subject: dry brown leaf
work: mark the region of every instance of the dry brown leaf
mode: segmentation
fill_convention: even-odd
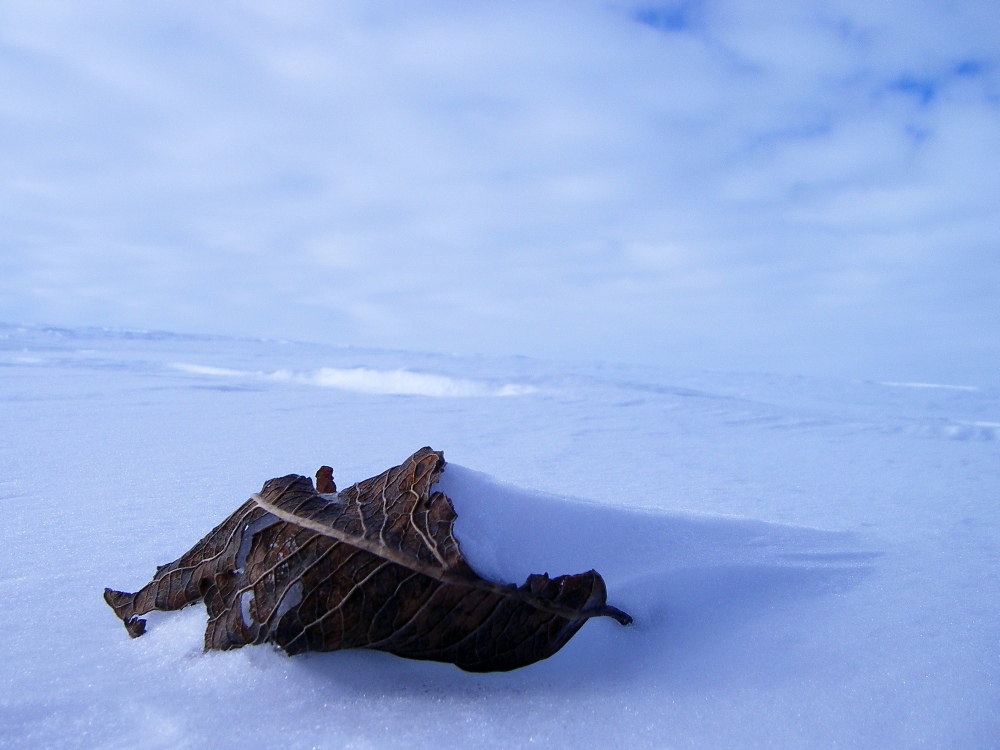
[[[158,568],[153,580],[134,595],[106,589],[104,597],[134,638],[143,634],[146,625],[140,616],[153,610],[176,610],[204,599],[209,616],[204,648],[226,650],[250,644],[273,643],[290,654],[368,647],[410,658],[449,662],[469,671],[504,671],[531,664],[558,651],[591,616],[610,616],[625,626],[632,617],[606,603],[605,581],[594,571],[550,579],[547,574],[530,576],[522,587],[494,583],[478,576],[463,558],[452,530],[457,515],[445,494],[430,491],[446,465],[442,453],[424,447],[398,466],[334,495],[331,470],[324,466],[318,481],[321,489],[333,488],[329,494],[318,493],[309,477],[291,475],[267,481],[259,495],[255,495],[178,560]]]

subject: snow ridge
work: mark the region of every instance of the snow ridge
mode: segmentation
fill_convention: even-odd
[[[500,397],[530,394],[536,391],[534,387],[512,384],[494,386],[487,383],[435,374],[414,372],[403,369],[385,371],[363,367],[343,368],[323,367],[313,371],[299,372],[286,369],[280,369],[269,373],[244,371],[186,363],[173,363],[171,368],[188,374],[212,377],[254,379],[293,383],[379,395],[413,395],[437,398]]]

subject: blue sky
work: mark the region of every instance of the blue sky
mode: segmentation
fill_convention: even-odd
[[[993,2],[512,2],[324,3],[129,3],[5,2],[0,8],[0,321],[117,326],[288,338],[381,347],[647,362],[672,366],[815,373],[894,380],[997,381],[1000,339],[1000,6]]]

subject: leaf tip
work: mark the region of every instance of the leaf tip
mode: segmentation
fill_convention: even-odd
[[[141,636],[145,633],[146,620],[134,616],[123,622],[128,633],[131,638],[137,638]]]
[[[323,464],[316,472],[316,492],[323,494],[329,494],[336,493],[337,489],[334,480],[332,467]]]
[[[105,601],[122,621],[131,638],[137,638],[144,634],[146,621],[134,615],[128,616],[127,609],[132,603],[135,595],[114,590],[106,587],[103,596]]]
[[[622,626],[628,626],[633,624],[634,620],[629,614],[611,605],[605,605],[598,610],[597,614],[601,616],[607,616],[613,618]]]

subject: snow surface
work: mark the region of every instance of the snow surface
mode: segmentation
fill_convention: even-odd
[[[0,620],[6,643],[0,674],[0,745],[7,747],[289,747],[293,748],[684,747],[996,747],[1000,733],[1000,581],[997,550],[1000,390],[975,383],[883,383],[438,355],[167,334],[0,326],[0,491],[6,531],[0,554]],[[271,477],[332,464],[341,487],[392,466],[424,444],[444,450],[449,463],[440,484],[456,503],[458,541],[482,574],[519,584],[528,573],[577,573],[595,567],[607,580],[610,602],[636,616],[629,629],[605,618],[592,621],[554,658],[515,672],[485,675],[363,651],[287,657],[266,647],[203,654],[204,607],[150,617],[148,635],[132,641],[100,597],[104,586],[134,590],[161,564],[176,558]]]

